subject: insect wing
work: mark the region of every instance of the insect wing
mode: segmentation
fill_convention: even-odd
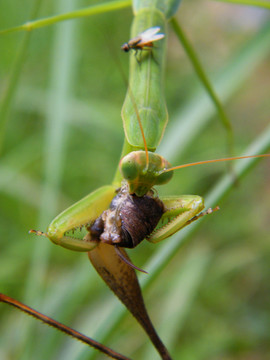
[[[165,35],[163,34],[157,34],[157,32],[161,29],[158,27],[154,27],[156,28],[151,28],[139,35],[141,39],[139,43],[137,44],[141,46],[141,47],[145,45],[146,46],[150,44],[163,38],[164,38]]]
[[[156,34],[159,32],[160,28],[161,27],[154,27],[147,30],[139,35],[141,38],[140,44],[144,43],[148,43],[156,41],[161,39],[164,38],[165,35],[163,34]]]
[[[144,31],[137,36],[139,36],[143,39],[145,40],[149,40],[151,39],[153,35],[157,34],[160,30],[160,27],[156,26],[158,27],[152,27]]]
[[[157,34],[153,36],[150,40],[150,42],[153,42],[161,39],[165,37],[165,35],[163,34]]]

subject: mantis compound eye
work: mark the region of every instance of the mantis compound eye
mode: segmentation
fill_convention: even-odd
[[[173,171],[169,172],[166,172],[162,173],[156,178],[155,185],[162,185],[168,183],[171,179],[173,175]]]
[[[139,173],[139,165],[136,160],[137,159],[133,159],[131,156],[127,155],[121,160],[120,165],[120,170],[124,179],[128,180],[126,181],[131,181],[136,179],[138,177]]]

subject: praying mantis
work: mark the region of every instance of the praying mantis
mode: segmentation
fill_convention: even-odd
[[[146,62],[147,61],[142,61],[141,65],[137,64],[134,63],[133,58],[131,58],[133,62],[135,65],[133,66],[140,66],[141,68],[134,69],[133,72],[131,70],[131,74],[137,73],[139,71],[143,72],[144,71],[143,67],[145,66]],[[118,180],[119,174],[117,174],[115,183],[113,190],[111,188],[107,190],[110,194],[110,196],[113,196],[112,193],[114,194],[115,188],[119,186]],[[134,115],[134,107],[130,98],[131,98],[130,94],[126,96],[128,97],[127,98],[130,103],[129,108],[130,106],[131,111]],[[108,207],[109,203],[111,199],[107,200],[110,197],[106,193],[102,191],[105,196],[107,202],[107,205],[102,204],[103,206],[101,207],[105,208]],[[134,89],[132,82],[131,78],[130,85],[131,90],[132,88],[132,94],[133,92],[135,96],[139,93]],[[155,66],[160,67],[161,63],[158,56],[157,55],[158,60],[157,63],[155,63],[151,62],[151,66]],[[137,138],[140,142],[141,140],[141,133],[137,131],[136,139]],[[148,147],[149,145],[150,149],[154,148],[150,141],[146,141]],[[136,98],[136,105],[139,109],[140,108],[140,104],[138,100]],[[136,116],[134,116],[135,122],[133,123],[138,124]],[[157,51],[164,53],[161,48],[158,48]],[[127,143],[124,147],[130,147]],[[136,130],[135,132],[132,132],[132,134],[136,134]],[[146,133],[146,137],[148,140],[148,136]],[[190,218],[193,216],[191,215],[188,217]],[[148,25],[146,25],[146,29]],[[143,123],[143,127],[145,127],[144,125]],[[142,145],[140,145],[143,149]],[[90,200],[92,201],[92,197]],[[96,213],[95,216],[97,216]],[[96,192],[95,195],[96,197]]]

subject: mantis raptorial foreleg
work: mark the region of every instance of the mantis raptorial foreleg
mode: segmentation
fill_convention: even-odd
[[[83,237],[86,235],[87,229],[94,221],[109,205],[115,194],[115,187],[111,186],[104,186],[91,193],[76,203],[71,206],[56,217],[50,224],[46,233],[41,233],[31,230],[32,233],[37,233],[37,235],[43,235],[47,237],[55,244],[74,251],[81,251],[83,252],[92,250],[97,244],[83,241]]]

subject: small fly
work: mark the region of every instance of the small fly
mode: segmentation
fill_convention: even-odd
[[[135,50],[135,55],[139,49],[141,51],[144,50],[151,50],[153,47],[153,42],[157,41],[165,37],[166,36],[162,33],[158,34],[159,30],[160,32],[160,27],[156,26],[157,27],[152,27],[139,34],[139,35],[132,39],[122,45],[121,49],[126,52],[130,51],[131,49]]]

